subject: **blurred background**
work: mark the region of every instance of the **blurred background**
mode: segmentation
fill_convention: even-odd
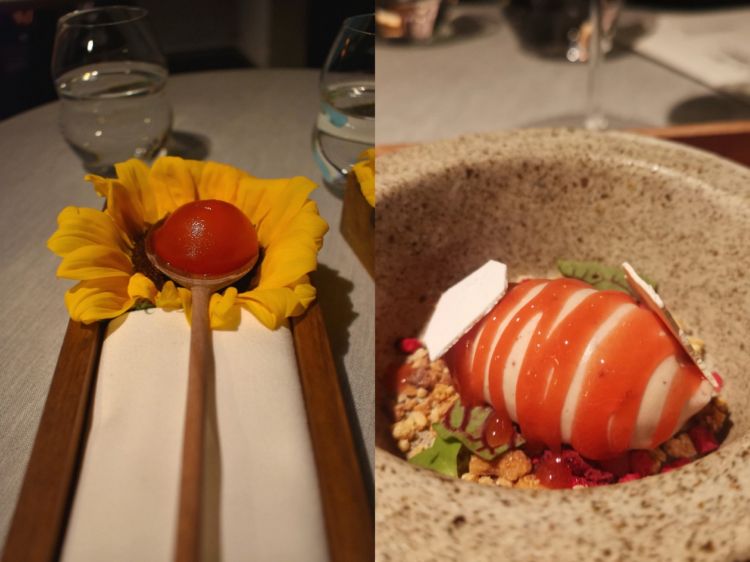
[[[467,133],[533,126],[584,126],[595,116],[593,128],[641,128],[750,119],[750,3],[745,1],[697,0],[491,0],[377,0],[378,49],[377,144],[387,144],[425,141]]]
[[[299,67],[320,68],[343,19],[349,15],[372,12],[373,0],[328,1],[320,0],[214,0],[207,2],[200,0],[84,1],[68,0],[0,0],[0,84],[0,120],[56,98],[50,73],[50,63],[57,19],[69,11],[97,6],[128,5],[144,7],[149,11],[149,22],[167,59],[171,74],[205,70],[240,68]]]

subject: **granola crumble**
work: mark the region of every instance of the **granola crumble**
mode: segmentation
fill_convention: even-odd
[[[706,407],[697,414],[672,438],[656,449],[631,451],[619,462],[601,462],[601,469],[588,464],[583,458],[572,463],[579,463],[581,474],[596,474],[588,479],[584,476],[575,476],[572,488],[578,488],[612,482],[624,482],[669,470],[695,459],[716,447],[727,431],[731,423],[726,403],[720,398],[713,398]],[[450,408],[459,398],[446,365],[441,359],[431,363],[425,350],[420,348],[408,356],[406,363],[411,370],[404,378],[391,407],[392,417],[391,431],[398,448],[407,459],[432,446],[436,438],[436,433],[432,426],[442,420]],[[545,487],[535,473],[535,467],[544,451],[526,451],[522,448],[513,448],[488,461],[472,453],[458,474],[461,479],[485,485],[531,489]],[[696,444],[696,435],[701,436],[704,442]]]

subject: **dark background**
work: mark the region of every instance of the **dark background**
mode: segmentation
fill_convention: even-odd
[[[220,69],[262,67],[321,67],[343,19],[349,16],[373,11],[373,0],[144,0],[98,1],[68,0],[0,1],[0,120],[57,98],[50,75],[50,63],[57,18],[72,10],[113,4],[142,6],[149,10],[150,25],[168,61],[170,73],[176,73]]]

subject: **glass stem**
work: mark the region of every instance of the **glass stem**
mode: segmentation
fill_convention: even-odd
[[[590,0],[590,33],[588,49],[588,60],[586,98],[586,113],[584,125],[588,130],[604,130],[607,126],[607,121],[601,108],[600,101],[600,71],[603,60],[602,43],[602,9],[603,0]]]

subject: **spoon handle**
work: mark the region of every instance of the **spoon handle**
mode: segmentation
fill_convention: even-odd
[[[195,285],[191,290],[192,295],[191,338],[188,382],[183,444],[177,538],[175,562],[197,562],[200,558],[200,550],[204,433],[206,382],[214,363],[209,316],[209,302],[212,289]]]

